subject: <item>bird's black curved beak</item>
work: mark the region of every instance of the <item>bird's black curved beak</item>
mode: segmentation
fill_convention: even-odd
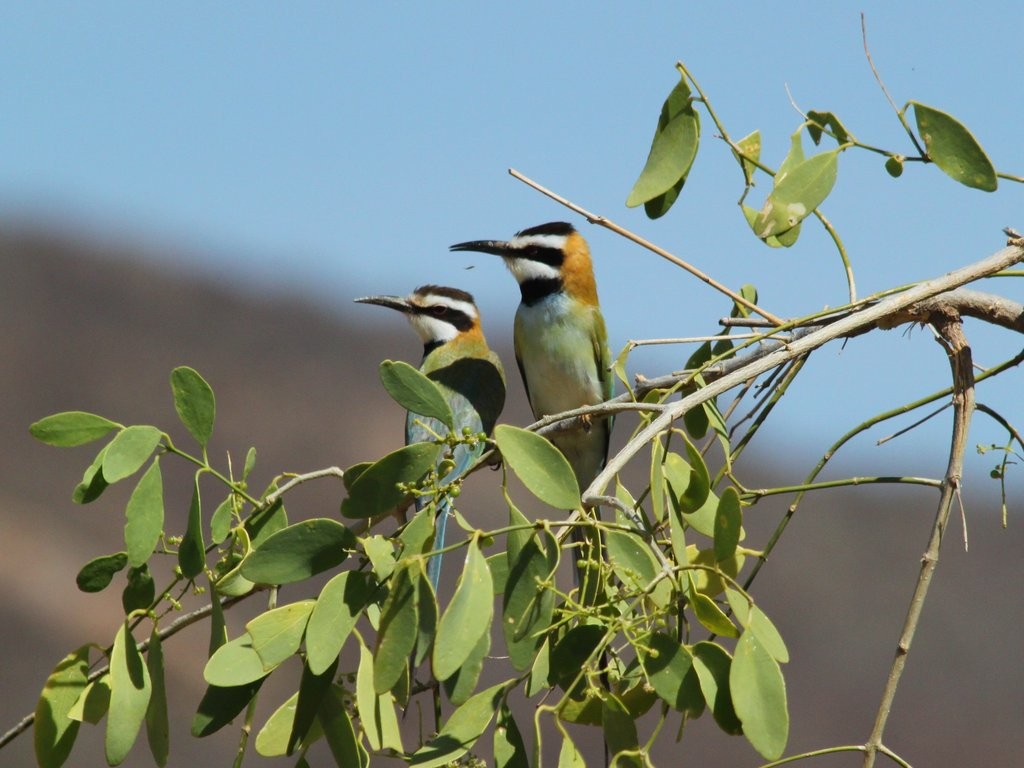
[[[484,240],[479,240],[475,241],[469,241],[452,245],[449,248],[450,251],[469,251],[486,253],[503,257],[508,257],[513,256],[515,250],[510,243],[506,241]]]
[[[355,303],[373,304],[390,308],[404,313],[408,313],[412,311],[412,306],[407,299],[397,296],[375,296],[363,297],[354,299]]]

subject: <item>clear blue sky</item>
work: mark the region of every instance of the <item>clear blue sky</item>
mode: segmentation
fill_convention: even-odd
[[[645,159],[660,105],[677,78],[675,60],[685,60],[735,138],[761,128],[765,162],[777,166],[800,119],[789,103],[786,86],[801,109],[833,109],[864,142],[908,152],[913,151],[868,69],[862,50],[859,11],[866,11],[873,56],[898,104],[913,98],[951,112],[973,129],[1000,170],[1024,174],[1019,122],[1024,63],[1016,44],[1021,18],[1019,3],[852,3],[457,3],[5,3],[0,9],[0,204],[5,219],[40,218],[107,236],[125,235],[169,253],[189,255],[182,265],[240,284],[276,285],[372,323],[390,319],[350,303],[367,292],[404,293],[425,281],[458,285],[477,295],[490,337],[507,340],[518,295],[512,279],[494,257],[447,253],[449,243],[507,235],[551,219],[573,220],[591,241],[613,352],[630,339],[711,332],[729,303],[674,267],[584,221],[506,175],[509,166],[655,241],[731,285],[756,283],[764,306],[786,317],[843,302],[847,291],[838,259],[821,232],[808,225],[798,246],[785,252],[766,249],[747,231],[737,207],[741,177],[706,118],[701,151],[679,204],[658,223],[623,203]],[[938,274],[999,249],[1003,225],[1024,226],[1021,187],[1007,184],[994,196],[959,187],[931,167],[911,166],[900,180],[889,179],[875,155],[845,153],[835,193],[824,207],[849,247],[861,294]],[[768,440],[791,442],[815,452],[856,421],[948,382],[944,360],[925,330],[821,351]],[[639,354],[632,369],[654,374],[682,364],[688,350]],[[943,452],[931,434],[870,455],[901,457],[920,450]],[[992,397],[1005,403],[1019,388],[1019,375]],[[1015,350],[1020,342],[1000,335],[1002,350]],[[978,359],[994,364],[997,352],[984,350]],[[1020,299],[1024,283],[1007,286]]]

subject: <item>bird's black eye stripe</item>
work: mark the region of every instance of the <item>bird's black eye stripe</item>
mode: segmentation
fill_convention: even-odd
[[[416,309],[419,314],[428,315],[435,317],[451,325],[460,332],[464,332],[470,330],[473,325],[473,319],[467,314],[455,308],[442,304],[431,304],[433,305],[423,306]]]
[[[553,267],[557,268],[561,266],[564,260],[564,254],[563,249],[544,246],[534,245],[527,245],[521,249],[517,256]]]

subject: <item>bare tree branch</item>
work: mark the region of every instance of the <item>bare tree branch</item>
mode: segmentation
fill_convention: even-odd
[[[670,404],[611,459],[583,494],[582,503],[592,505],[619,471],[648,443],[689,410],[727,391],[733,387],[789,361],[801,357],[833,340],[866,331],[888,318],[907,311],[911,307],[985,276],[1000,271],[1024,259],[1024,250],[1017,242],[978,262],[917,285],[837,320],[827,326],[811,329],[765,355]]]
[[[974,406],[974,380],[971,350],[963,333],[961,318],[953,313],[942,317],[933,317],[929,320],[938,330],[941,341],[948,351],[953,379],[953,425],[949,458],[936,515],[927,549],[922,559],[921,568],[872,730],[865,747],[864,768],[872,768],[877,754],[883,743],[883,734],[895,695],[920,618],[926,596],[938,562],[942,538],[948,523],[953,501],[959,494],[968,430]]]

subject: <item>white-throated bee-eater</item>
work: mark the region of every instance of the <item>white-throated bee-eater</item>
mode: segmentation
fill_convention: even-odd
[[[452,251],[476,251],[500,256],[519,284],[522,297],[513,322],[515,354],[533,414],[537,419],[610,399],[613,386],[605,323],[601,314],[590,254],[586,241],[569,222],[552,222],[520,231],[508,241],[483,240],[464,242],[450,246]],[[606,462],[612,419],[596,419],[585,429],[558,432],[550,438],[572,467],[581,491],[587,488]]]
[[[440,388],[453,413],[455,434],[461,435],[466,431],[490,435],[505,402],[505,381],[500,359],[489,348],[481,328],[479,313],[471,294],[458,289],[426,284],[405,297],[393,296],[374,296],[355,299],[359,303],[376,304],[403,312],[423,343],[423,357],[419,369]],[[433,440],[448,433],[448,427],[438,420],[408,412],[405,432],[406,444]],[[440,485],[452,482],[480,457],[486,448],[482,440],[471,445],[459,442],[451,456],[454,467],[438,480]],[[434,549],[443,548],[451,501],[445,496],[439,501],[435,521]],[[428,563],[428,574],[436,590],[440,574],[441,556],[436,556]],[[426,499],[417,497],[417,509],[425,505]]]

